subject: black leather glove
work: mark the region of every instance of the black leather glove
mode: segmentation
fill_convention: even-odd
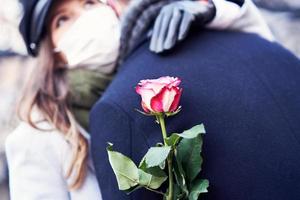
[[[202,26],[211,21],[215,16],[216,10],[214,5],[211,0],[207,1],[179,1],[171,3],[163,7],[155,21],[154,27],[151,35],[151,39],[150,50],[157,53],[160,53],[166,50],[168,50],[175,46],[176,42],[183,40],[187,35],[192,24]]]

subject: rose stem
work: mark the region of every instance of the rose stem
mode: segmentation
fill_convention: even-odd
[[[169,192],[167,198],[167,200],[173,200],[173,182],[172,165],[172,156],[173,154],[171,149],[170,155],[169,153],[167,160],[168,164],[169,183]],[[167,137],[166,127],[165,124],[164,115],[162,114],[161,113],[158,117],[160,126],[161,126],[162,133],[164,141],[164,145],[167,146],[168,146],[165,141],[165,140]]]

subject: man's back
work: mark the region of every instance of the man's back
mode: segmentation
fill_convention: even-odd
[[[253,35],[238,33],[214,32],[195,32],[187,41],[170,53],[160,56],[148,52],[146,43],[137,49],[122,67],[117,76],[102,98],[92,110],[91,119],[92,149],[93,158],[104,200],[130,199],[118,191],[115,177],[109,164],[106,152],[106,142],[112,142],[117,150],[134,159],[137,164],[149,147],[161,140],[160,130],[154,123],[154,119],[146,117],[136,112],[134,108],[140,108],[140,97],[134,92],[134,87],[140,79],[155,78],[167,75],[180,77],[182,80],[183,94],[181,102],[182,112],[177,116],[167,119],[168,132],[182,131],[200,123],[204,123],[207,131],[204,141],[203,153],[204,161],[202,177],[210,180],[209,194],[203,195],[203,199],[265,200],[270,199],[275,200],[283,199],[296,200],[300,199],[300,155],[300,64],[299,60],[276,44],[272,44]],[[142,190],[131,195],[132,199],[157,199],[154,194]]]

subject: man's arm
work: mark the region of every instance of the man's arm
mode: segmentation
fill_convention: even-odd
[[[128,195],[124,192],[119,190],[115,175],[110,165],[106,149],[107,145],[107,142],[113,143],[115,150],[131,158],[138,166],[138,163],[149,147],[141,131],[135,135],[135,122],[120,105],[113,103],[112,99],[106,100],[105,103],[101,100],[94,106],[91,112],[90,119],[91,145],[91,150],[98,182],[101,190],[103,200],[151,200],[161,198],[156,194],[144,189],[140,189]]]
[[[109,200],[130,199],[123,191],[119,191],[116,179],[113,171],[108,160],[108,157],[106,149],[107,145],[107,141],[113,143],[116,149],[121,152],[125,155],[130,156],[130,134],[131,136],[130,127],[130,123],[128,117],[120,110],[115,106],[105,103],[98,102],[93,108],[91,112],[90,119],[91,147],[91,152],[99,185],[102,195],[103,200]]]
[[[273,41],[274,38],[266,23],[256,7],[251,0],[202,0],[190,1],[184,0],[182,1],[175,1],[163,7],[155,21],[151,37],[150,50],[157,53],[160,53],[166,50],[172,49],[178,42],[185,39],[190,31],[191,26],[205,27],[220,30],[232,30],[253,33],[255,33],[268,40]]]
[[[234,2],[222,0],[213,0],[216,8],[216,15],[214,19],[209,23],[208,23],[206,27],[214,29],[223,30],[232,30],[253,33],[255,33],[268,40],[273,41],[274,37],[265,21],[257,8],[251,0],[245,0],[244,3],[240,2]]]

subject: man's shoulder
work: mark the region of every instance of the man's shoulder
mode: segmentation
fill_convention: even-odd
[[[224,77],[233,77],[226,80],[235,82],[242,81],[239,77],[247,74],[251,71],[262,74],[267,73],[269,69],[281,69],[283,64],[288,62],[294,65],[299,65],[299,60],[289,52],[276,43],[268,41],[254,34],[220,31],[210,31],[198,30],[190,35],[186,40],[171,51],[158,55],[148,51],[149,43],[145,43],[138,48],[133,53],[123,64],[120,68],[115,78],[98,103],[106,107],[114,107],[122,109],[131,115],[135,114],[134,108],[140,108],[140,98],[135,92],[135,88],[138,82],[143,79],[150,79],[168,75],[182,78],[186,92],[184,94],[187,98],[191,93],[187,92],[193,88],[193,95],[198,95],[200,88],[193,85],[202,85],[211,90],[218,92],[217,89],[215,79],[224,79]],[[268,62],[268,67],[264,64]]]
[[[145,41],[137,47],[119,68],[121,73],[134,70],[136,75],[140,73],[145,73],[152,70],[160,63],[166,61],[173,65],[177,63],[184,62],[192,57],[195,62],[213,57],[216,59],[221,56],[234,57],[237,52],[256,54],[258,49],[262,52],[268,52],[271,48],[282,49],[277,43],[267,41],[256,34],[233,31],[219,31],[207,30],[200,28],[193,28],[187,38],[182,42],[170,50],[160,54],[156,54],[149,51],[149,41]],[[142,67],[144,66],[148,66],[148,68]]]

